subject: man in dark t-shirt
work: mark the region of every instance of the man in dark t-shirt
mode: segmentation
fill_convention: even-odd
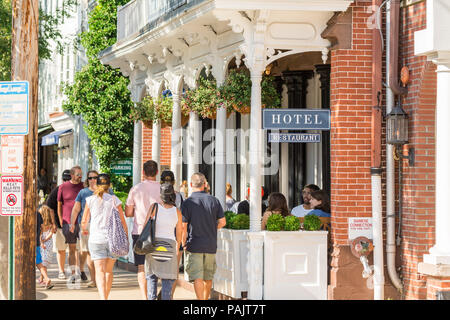
[[[62,228],[63,234],[65,238],[65,243],[69,244],[69,266],[72,273],[72,277],[71,281],[75,282],[74,276],[76,271],[75,268],[77,260],[76,247],[79,231],[79,226],[77,223],[73,232],[71,232],[71,217],[72,209],[75,203],[75,200],[78,194],[84,187],[83,183],[81,182],[82,176],[82,171],[79,166],[75,166],[70,170],[71,180],[66,182],[59,186],[57,201],[58,199],[58,218]]]
[[[206,183],[206,179],[204,175],[200,173],[194,173],[191,178],[191,186],[193,190],[191,196],[182,203],[181,209],[183,217],[183,238],[182,243],[183,247],[186,251],[186,259],[185,269],[189,276],[189,280],[194,282],[194,287],[196,294],[198,300],[208,300],[210,293],[213,279],[216,268],[215,256],[217,248],[217,230],[225,226],[226,223],[222,206],[217,198],[205,192]]]

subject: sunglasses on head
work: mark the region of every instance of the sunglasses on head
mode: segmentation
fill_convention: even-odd
[[[88,180],[96,179],[99,177],[97,176],[93,177],[88,177]]]

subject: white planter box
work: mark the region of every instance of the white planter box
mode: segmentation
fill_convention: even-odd
[[[278,232],[270,231],[264,231],[264,280],[263,299],[268,300],[327,300],[327,231],[282,231]]]
[[[218,292],[234,298],[242,298],[241,293],[248,291],[248,277],[247,273],[248,245],[247,232],[250,230],[234,230],[222,228],[218,230],[217,241],[217,246],[216,261],[217,267],[213,283],[214,290]]]

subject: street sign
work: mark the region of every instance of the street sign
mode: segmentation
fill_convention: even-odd
[[[0,168],[0,173],[4,175],[23,175],[24,144],[24,136],[9,136],[4,135],[0,136],[1,142],[1,146],[0,151],[1,155],[0,160],[1,165]]]
[[[29,131],[29,85],[28,81],[12,81],[10,82],[0,82],[0,135],[27,135]]]
[[[330,110],[312,109],[263,109],[263,129],[269,129],[276,130],[274,129],[287,130],[330,130]]]
[[[112,172],[113,173],[117,175],[128,176],[132,176],[133,164],[133,163],[132,159],[124,159],[126,160],[121,160],[114,163],[113,164],[111,168]]]
[[[23,176],[1,176],[1,210],[0,215],[5,216],[18,216],[22,215],[23,211],[23,191],[24,181]]]
[[[314,134],[294,133],[269,133],[268,140],[269,143],[279,143],[283,142],[298,143],[319,143],[321,140],[321,134]]]

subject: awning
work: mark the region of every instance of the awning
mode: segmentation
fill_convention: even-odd
[[[72,129],[65,129],[67,130],[62,130],[53,132],[47,135],[42,137],[42,141],[41,145],[44,146],[58,144],[59,138],[59,136],[65,133],[72,131]]]
[[[38,130],[38,134],[40,134],[45,131],[52,129],[53,129],[51,125],[44,125],[46,126],[39,127]]]

